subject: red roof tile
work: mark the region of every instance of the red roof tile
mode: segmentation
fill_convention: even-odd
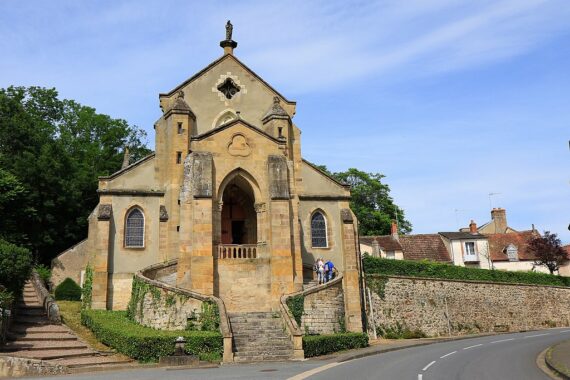
[[[373,241],[376,241],[381,248],[386,251],[402,251],[402,247],[399,242],[399,241],[394,239],[391,235],[384,235],[380,236],[361,236],[359,241],[363,244],[368,245],[372,245]]]
[[[425,259],[434,261],[447,262],[451,261],[448,251],[440,235],[436,234],[420,234],[416,235],[400,235],[400,243],[403,248],[404,259],[409,260],[421,260]]]
[[[506,252],[506,247],[512,244],[517,248],[519,260],[534,260],[535,256],[528,250],[528,243],[533,237],[538,235],[537,231],[529,230],[520,232],[496,234],[488,235],[490,254],[492,261],[509,261]]]

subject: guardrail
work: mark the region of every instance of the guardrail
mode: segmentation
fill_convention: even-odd
[[[258,248],[257,244],[221,244],[217,246],[217,255],[218,259],[252,259],[257,258],[257,252]]]

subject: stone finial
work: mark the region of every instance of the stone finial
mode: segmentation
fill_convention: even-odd
[[[341,219],[344,224],[353,224],[354,221],[353,218],[351,211],[348,209],[341,209]]]
[[[225,27],[226,29],[226,39],[220,42],[220,46],[224,49],[224,54],[233,54],[233,50],[238,46],[237,42],[233,41],[232,38],[233,30],[233,26],[230,21],[231,20],[228,20]]]
[[[111,219],[112,211],[112,205],[110,204],[100,204],[98,208],[98,214],[97,216],[98,220],[103,221],[107,221]]]
[[[265,123],[273,119],[289,119],[289,115],[283,108],[280,103],[281,101],[279,97],[278,96],[274,96],[272,105],[271,106],[262,119],[262,122]]]
[[[125,147],[123,160],[122,164],[121,169],[123,169],[129,166],[130,162],[130,155],[129,148],[127,147]]]
[[[183,91],[181,89],[179,92],[178,90],[177,97],[177,98],[181,98],[184,99],[184,95],[185,96]]]
[[[159,212],[159,220],[162,222],[168,221],[169,217],[168,213],[165,206],[164,205],[160,205]]]

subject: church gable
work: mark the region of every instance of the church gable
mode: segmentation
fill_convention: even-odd
[[[303,160],[301,169],[301,173],[303,181],[304,191],[300,196],[329,196],[350,197],[350,192],[348,187],[331,178],[308,162]]]
[[[109,176],[103,177],[99,177],[99,186],[100,190],[122,189],[139,190],[158,190],[155,178],[155,155],[152,154],[144,158]]]
[[[165,113],[174,105],[176,94],[182,91],[186,100],[196,117],[196,134],[203,134],[238,116],[249,123],[261,127],[263,118],[272,105],[274,97],[278,97],[281,101],[283,108],[291,118],[295,112],[295,102],[289,101],[244,64],[231,54],[226,54],[198,73],[168,93],[160,95],[161,107]]]

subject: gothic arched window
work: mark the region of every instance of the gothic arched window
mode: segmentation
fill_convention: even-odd
[[[312,247],[317,248],[325,248],[328,246],[327,241],[327,231],[326,220],[323,214],[319,210],[312,215],[311,220],[311,235]]]
[[[129,247],[140,248],[144,247],[144,227],[145,221],[144,216],[142,212],[139,208],[134,208],[127,213],[125,224],[125,247]]]

